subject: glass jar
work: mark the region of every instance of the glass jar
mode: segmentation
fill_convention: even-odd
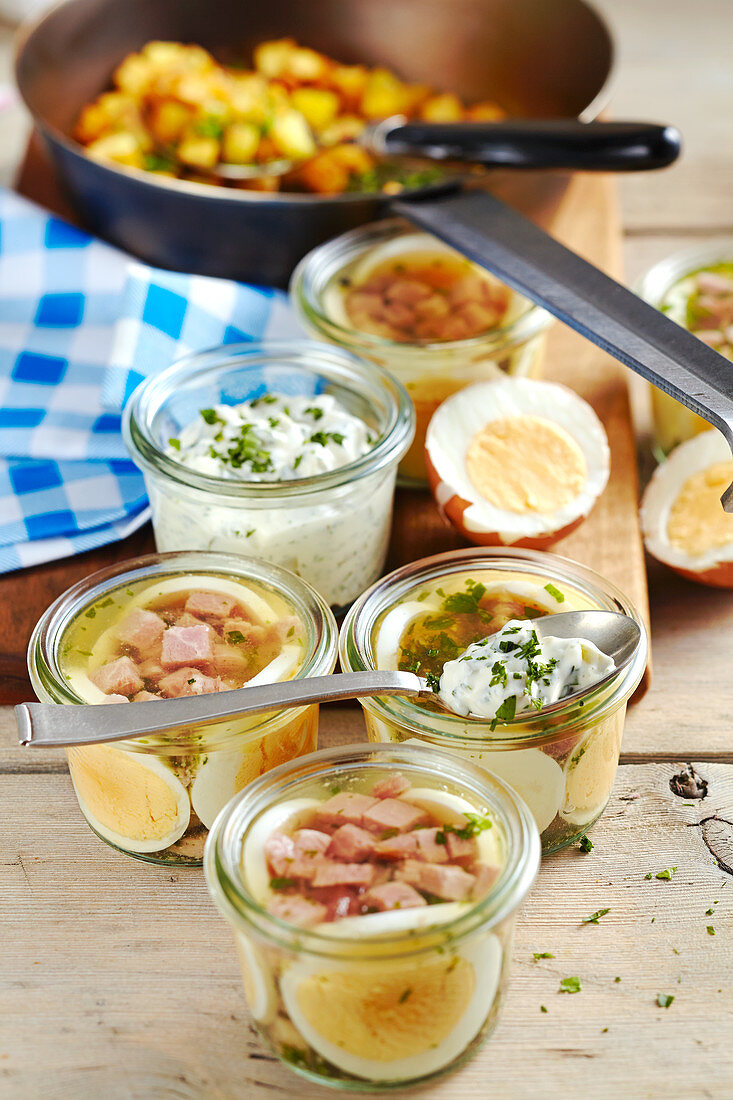
[[[176,730],[108,744],[68,748],[67,755],[70,773],[83,815],[100,838],[129,855],[151,863],[201,865],[207,831],[222,806],[252,778],[292,758],[312,752],[317,746],[318,706],[308,705],[255,715],[239,716],[204,725],[189,724]],[[227,554],[189,552],[140,557],[97,572],[70,588],[49,607],[36,626],[29,642],[28,663],[32,688],[41,702],[76,705],[88,703],[90,696],[72,673],[68,655],[79,621],[88,632],[90,649],[98,642],[96,623],[106,605],[123,608],[143,582],[165,582],[168,589],[181,577],[181,590],[206,586],[207,579],[242,581],[277,603],[299,620],[303,651],[292,674],[295,679],[332,673],[336,661],[337,627],[331,611],[319,595],[298,578],[279,567]],[[89,685],[95,699],[102,694]],[[98,702],[113,701],[102,695]]]
[[[720,239],[678,252],[658,262],[640,278],[634,288],[638,295],[685,327],[686,304],[683,296],[677,301],[670,301],[670,291],[685,278],[711,266],[722,264],[733,264],[733,239]],[[711,424],[658,388],[650,385],[654,433],[653,452],[660,463],[675,446],[699,433],[710,429]],[[733,379],[733,364],[730,373]]]
[[[590,689],[544,717],[541,711],[522,711],[513,720],[496,723],[450,715],[397,696],[361,699],[369,740],[400,742],[414,739],[452,751],[481,765],[511,784],[527,803],[540,830],[544,854],[565,847],[583,835],[601,815],[609,799],[618,763],[627,701],[642,678],[647,660],[647,633],[638,612],[615,586],[584,566],[547,552],[489,548],[459,550],[426,558],[399,569],[379,581],[354,604],[340,631],[340,660],[344,671],[397,667],[396,653],[380,643],[380,630],[388,612],[400,603],[416,601],[401,617],[400,637],[422,608],[431,606],[425,595],[436,587],[463,590],[467,579],[485,584],[490,598],[503,599],[502,593],[516,594],[517,609],[502,618],[530,618],[538,614],[586,609],[621,610],[640,625],[641,639],[633,661],[601,689]],[[497,619],[481,633],[493,633],[504,624]]]
[[[372,250],[415,233],[415,228],[398,217],[371,224],[348,232],[318,247],[305,256],[296,268],[290,283],[291,300],[305,327],[320,339],[324,338],[384,367],[405,386],[416,409],[416,432],[412,445],[400,463],[399,476],[401,484],[419,488],[427,483],[424,459],[425,436],[430,419],[438,406],[453,393],[474,382],[491,380],[504,375],[538,376],[544,343],[542,337],[554,318],[512,291],[505,318],[500,325],[469,339],[434,342],[399,342],[346,326],[334,317],[326,299],[329,290]]]
[[[378,746],[365,744],[324,750],[265,775],[229,804],[216,821],[206,846],[205,874],[213,900],[234,931],[249,1008],[260,1034],[279,1059],[303,1076],[322,1084],[369,1092],[423,1080],[456,1067],[471,1056],[495,1027],[507,984],[516,911],[532,885],[539,863],[538,834],[526,806],[499,780],[470,763],[425,746]],[[490,814],[503,855],[499,872],[488,892],[475,901],[455,902],[343,918],[305,930],[272,915],[250,891],[256,869],[254,850],[262,847],[286,801],[307,799],[336,787],[358,790],[396,772],[419,788],[422,796],[461,798],[480,814]]]
[[[126,406],[122,430],[133,461],[142,469],[150,502],[157,549],[161,552],[188,549],[225,551],[275,562],[304,578],[338,611],[348,606],[381,572],[388,547],[397,464],[411,442],[415,418],[404,388],[378,367],[331,346],[302,342],[230,345],[186,357],[139,385]],[[197,418],[202,408],[243,402],[268,392],[292,395],[333,395],[349,413],[362,419],[378,437],[375,445],[363,456],[339,468],[310,477],[276,482],[239,480],[204,475],[169,457],[169,439]]]

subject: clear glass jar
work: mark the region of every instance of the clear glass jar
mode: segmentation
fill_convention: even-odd
[[[459,550],[426,558],[395,571],[378,582],[355,603],[342,626],[339,645],[342,669],[352,671],[397,666],[377,656],[381,624],[389,610],[402,601],[423,599],[433,585],[461,588],[468,578],[501,592],[505,590],[538,605],[541,613],[587,609],[619,610],[635,619],[641,629],[640,645],[633,661],[602,689],[590,690],[544,718],[541,711],[525,711],[491,729],[491,722],[450,715],[420,706],[406,697],[379,697],[362,699],[369,740],[399,742],[414,739],[452,751],[481,765],[511,784],[527,803],[540,830],[544,854],[565,847],[583,835],[601,815],[609,799],[618,763],[627,701],[641,680],[647,661],[647,633],[638,612],[616,587],[588,568],[554,554],[526,549]],[[523,618],[532,616],[516,613],[505,617]],[[501,629],[498,622],[483,633]],[[553,587],[563,598],[559,602],[552,593]]]
[[[230,345],[184,358],[138,386],[126,407],[122,430],[133,461],[142,469],[150,502],[157,549],[162,552],[187,549],[218,550],[272,561],[303,577],[338,611],[348,606],[381,572],[388,547],[397,464],[411,442],[415,418],[405,390],[387,372],[342,350],[305,341]],[[360,458],[334,470],[311,477],[276,482],[246,481],[207,476],[189,468],[168,455],[169,441],[198,416],[201,408],[240,403],[266,392],[333,396],[352,414],[362,419],[379,436],[373,448]]]
[[[248,1004],[259,1033],[278,1058],[300,1074],[321,1084],[368,1092],[401,1086],[448,1071],[469,1058],[495,1027],[507,984],[516,911],[535,879],[539,861],[538,835],[528,809],[503,783],[476,766],[425,746],[364,745],[326,749],[265,775],[227,806],[215,823],[206,846],[205,875],[215,903],[234,931]],[[246,877],[254,872],[246,844],[261,848],[257,825],[287,800],[306,798],[346,785],[352,790],[396,771],[419,787],[466,800],[481,814],[490,813],[503,844],[503,867],[487,894],[478,900],[346,918],[305,930],[273,916],[253,896]],[[433,917],[415,921],[414,913]],[[378,930],[385,919],[390,927]]]
[[[724,263],[733,265],[733,239],[719,239],[675,253],[658,262],[639,279],[634,288],[636,293],[656,308],[663,309],[671,289],[683,279],[710,266]],[[710,429],[710,424],[695,413],[658,388],[650,385],[654,433],[653,446],[655,456],[660,463],[675,446],[699,433]],[[676,309],[666,307],[665,311],[676,320]],[[681,313],[679,323],[684,323]],[[733,363],[730,374],[733,379]]]
[[[317,747],[318,706],[310,705],[274,712],[236,717],[205,725],[190,724],[174,731],[108,744],[68,748],[66,757],[82,813],[98,836],[117,849],[151,863],[201,865],[207,831],[222,806],[251,779],[295,757],[309,753]],[[300,579],[277,566],[225,554],[190,552],[140,557],[102,570],[71,587],[48,608],[34,629],[28,647],[28,665],[33,688],[41,702],[76,705],[88,703],[65,661],[71,630],[81,617],[89,618],[90,646],[94,646],[94,622],[101,602],[115,600],[121,607],[141,582],[183,580],[181,588],[205,586],[206,577],[239,579],[283,604],[302,623],[303,651],[293,678],[323,675],[332,672],[336,662],[337,628],[332,613],[320,596]]]
[[[550,315],[512,291],[505,322],[474,338],[451,341],[403,343],[345,326],[333,317],[325,300],[327,291],[370,251],[402,236],[415,233],[415,228],[399,217],[371,224],[348,232],[318,247],[305,256],[296,268],[290,283],[291,300],[305,327],[320,339],[324,338],[361,356],[367,357],[385,368],[405,386],[416,409],[416,432],[412,445],[400,463],[399,476],[401,484],[419,487],[427,483],[424,459],[425,436],[430,419],[438,406],[450,395],[470,384],[507,375],[534,376],[539,374],[544,343],[542,336],[554,320]]]

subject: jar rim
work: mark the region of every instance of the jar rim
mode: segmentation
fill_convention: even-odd
[[[415,430],[415,415],[411,400],[401,383],[381,367],[340,348],[310,340],[285,340],[226,344],[183,356],[162,371],[143,380],[130,396],[122,415],[122,435],[134,462],[141,467],[163,475],[176,483],[210,494],[251,502],[274,503],[273,490],[277,492],[277,499],[309,496],[355,482],[399,461],[410,445]],[[239,366],[243,370],[272,363],[281,369],[288,364],[323,375],[366,398],[373,410],[377,410],[377,394],[383,400],[386,423],[376,444],[365,454],[340,467],[308,477],[274,481],[253,481],[212,476],[195,471],[166,454],[153,438],[151,428],[154,417],[163,409],[170,394],[187,381],[204,380],[224,368]]]
[[[339,639],[339,654],[343,671],[371,670],[377,666],[372,658],[371,637],[379,616],[420,583],[473,569],[490,569],[493,565],[504,571],[546,573],[548,581],[568,584],[604,604],[607,610],[619,611],[634,619],[641,631],[635,657],[606,685],[573,696],[565,706],[555,703],[546,723],[541,712],[524,711],[492,728],[488,720],[427,711],[407,697],[373,697],[360,700],[364,709],[388,724],[407,729],[422,739],[446,746],[495,751],[539,746],[566,738],[572,731],[597,723],[628,701],[644,674],[648,652],[647,626],[634,606],[615,585],[590,568],[563,556],[543,551],[505,547],[471,547],[433,555],[408,564],[379,579],[355,601],[342,623]]]
[[[160,554],[150,554],[116,563],[81,579],[60,595],[46,610],[35,625],[28,644],[27,659],[30,680],[36,694],[41,700],[60,704],[91,705],[71,689],[64,677],[59,660],[59,648],[66,631],[82,611],[109,591],[153,577],[165,577],[183,574],[205,576],[229,574],[242,580],[263,584],[293,605],[308,630],[310,647],[308,656],[296,674],[296,678],[330,673],[334,665],[337,651],[337,624],[330,607],[315,589],[301,578],[280,566],[257,559],[222,552],[186,550]],[[118,747],[138,751],[164,751],[172,747],[188,751],[186,742],[177,741],[175,732],[166,736],[160,744],[133,738],[115,743]],[[269,713],[247,730],[247,736],[260,737],[272,725],[281,722],[283,715],[292,716],[304,708],[294,707]],[[196,745],[200,752],[202,742],[197,740]]]
[[[510,322],[490,329],[473,337],[449,341],[416,340],[409,342],[402,342],[342,325],[329,316],[322,304],[323,292],[342,269],[381,240],[423,231],[400,217],[392,217],[357,227],[315,247],[301,259],[294,270],[289,286],[291,301],[302,317],[323,335],[342,346],[355,347],[366,354],[393,353],[406,357],[413,355],[422,357],[510,348],[530,339],[550,326],[555,320],[547,311],[528,301],[527,308]]]
[[[478,796],[500,820],[506,839],[507,859],[500,875],[487,894],[455,918],[407,935],[404,931],[370,937],[362,934],[357,938],[361,949],[368,945],[367,959],[396,958],[435,950],[436,943],[453,942],[497,924],[521,904],[536,876],[540,860],[540,840],[534,819],[523,800],[507,784],[485,770],[450,753],[421,745],[394,745],[363,743],[320,750],[282,765],[253,781],[221,810],[207,838],[204,855],[204,871],[210,893],[223,915],[235,926],[240,925],[281,946],[325,957],[348,956],[355,937],[335,936],[295,926],[268,912],[247,890],[241,870],[241,849],[246,830],[258,816],[277,802],[277,795],[297,788],[299,779],[337,777],[339,766],[354,769],[393,765],[405,771],[444,778]],[[404,952],[395,952],[394,944],[407,940]]]

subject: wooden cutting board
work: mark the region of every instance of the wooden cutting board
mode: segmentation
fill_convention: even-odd
[[[648,600],[643,548],[638,522],[638,485],[635,446],[625,368],[558,322],[548,336],[544,375],[572,386],[592,404],[607,430],[611,451],[611,473],[609,485],[587,521],[554,548],[557,552],[590,566],[617,584],[643,612],[648,621]],[[14,703],[31,697],[26,668],[26,649],[29,636],[42,611],[70,585],[102,567],[155,549],[149,524],[128,539],[88,553],[0,577],[0,703]],[[552,219],[552,233],[616,278],[621,276],[621,231],[615,186],[608,176],[579,175],[573,179]],[[427,555],[467,545],[466,541],[442,522],[428,492],[399,491],[395,503],[395,520],[387,565],[390,569]],[[51,168],[37,144],[32,142],[18,181],[19,192],[68,218],[71,210],[55,185]]]

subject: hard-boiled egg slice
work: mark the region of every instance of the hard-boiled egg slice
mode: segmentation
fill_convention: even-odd
[[[285,760],[278,754],[278,759],[268,760],[267,744],[261,738],[248,740],[243,748],[235,750],[216,750],[202,756],[191,788],[191,802],[196,813],[206,828],[211,828],[218,813],[229,800],[255,778]],[[279,682],[290,678],[299,663],[302,652],[299,646],[289,645],[244,686]],[[285,738],[284,742],[293,752],[286,755],[285,759],[292,759],[303,751],[308,751],[309,745],[299,750],[299,744],[295,745],[285,730],[279,730],[276,736]]]
[[[268,624],[279,618],[278,614],[265,600],[246,584],[225,578],[196,574],[187,574],[177,577],[169,577],[157,582],[152,583],[137,591],[128,606],[146,606],[159,596],[194,590],[202,590],[220,592],[232,596],[241,607],[263,624]]]
[[[376,665],[378,669],[397,669],[400,639],[411,622],[427,613],[439,610],[441,603],[440,597],[432,595],[422,601],[412,599],[396,605],[388,612],[379,628],[376,643]]]
[[[266,810],[254,823],[248,832],[243,844],[241,861],[243,876],[248,889],[253,898],[261,904],[265,904],[271,893],[270,886],[270,873],[265,859],[264,848],[266,842],[276,831],[295,829],[304,814],[321,803],[315,798],[302,797],[283,802]]]
[[[135,754],[105,745],[69,748],[68,754],[71,777],[82,811],[93,829],[108,842],[126,851],[149,853],[164,850],[179,840],[189,826],[190,804],[186,789],[168,765],[158,757],[141,753]]]
[[[481,933],[457,946],[413,959],[326,960],[313,958],[298,960],[283,973],[280,984],[284,1005],[293,1024],[314,1051],[347,1074],[374,1082],[399,1081],[428,1075],[451,1063],[476,1037],[489,1016],[499,984],[503,954],[500,940],[492,933]],[[399,917],[399,930],[423,927],[426,919],[436,922],[430,910],[449,908],[445,905],[349,918],[332,925],[346,935],[353,935],[357,926],[369,921],[397,932],[393,918]]]
[[[623,724],[612,719],[593,730],[577,745],[565,763],[565,797],[560,816],[572,825],[585,826],[599,816],[609,799],[618,764]]]
[[[263,1025],[271,1023],[277,1014],[278,1002],[274,978],[262,951],[251,938],[240,932],[236,936],[236,944],[239,956],[245,994],[250,1012],[254,1020]]]
[[[466,538],[480,545],[506,544],[542,548],[566,536],[586,517],[605,487],[609,476],[610,453],[604,428],[592,408],[574,392],[559,384],[520,378],[506,378],[470,386],[447,398],[431,419],[426,438],[426,463],[430,485],[441,511]]]
[[[720,496],[733,480],[733,460],[727,443],[719,431],[706,431],[679,445],[656,470],[642,498],[641,521],[646,547],[650,554],[685,577],[711,586],[733,588],[733,515],[723,511]]]

